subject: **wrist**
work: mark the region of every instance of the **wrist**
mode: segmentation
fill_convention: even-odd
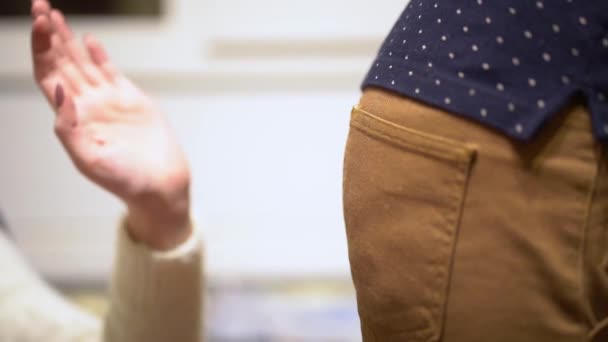
[[[190,219],[190,206],[189,199],[187,197],[171,201],[147,201],[144,203],[128,204],[128,212],[126,220],[127,226],[127,230],[133,240],[143,244],[150,248],[163,251],[172,249],[184,243],[192,235],[192,229]]]

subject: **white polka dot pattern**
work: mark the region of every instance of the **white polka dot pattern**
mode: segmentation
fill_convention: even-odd
[[[549,116],[556,114],[575,93],[585,94],[591,111],[595,134],[600,138],[608,138],[608,100],[608,23],[605,15],[608,11],[608,1],[598,1],[586,6],[577,6],[576,1],[566,0],[542,1],[512,0],[508,2],[475,0],[415,0],[410,2],[381,48],[377,60],[362,87],[373,86],[386,88],[443,108],[452,113],[465,116],[493,127],[516,139],[530,140]],[[539,21],[539,17],[551,19]]]

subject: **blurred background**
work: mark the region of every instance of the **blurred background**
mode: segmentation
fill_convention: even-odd
[[[194,213],[205,236],[210,287],[210,335],[217,340],[267,340],[360,341],[355,299],[350,277],[341,202],[342,162],[350,110],[360,95],[359,86],[383,39],[408,0],[301,0],[100,0],[93,2],[57,0],[52,3],[68,12],[68,18],[77,33],[93,32],[104,43],[116,64],[145,90],[158,99],[175,128],[192,164]],[[103,290],[111,270],[115,230],[123,210],[119,202],[78,175],[52,133],[53,114],[33,84],[29,53],[29,0],[1,0],[0,11],[0,208],[18,243],[34,266],[55,285],[103,312]]]

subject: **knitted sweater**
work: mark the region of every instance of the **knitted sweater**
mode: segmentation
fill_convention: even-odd
[[[0,232],[0,342],[70,342],[74,341],[97,342],[135,342],[178,341],[183,342],[200,341],[202,334],[202,302],[203,298],[202,255],[202,243],[197,232],[189,240],[174,250],[166,252],[155,252],[133,242],[129,237],[123,224],[118,235],[117,251],[113,276],[109,293],[111,306],[104,322],[78,309],[63,298],[46,284],[26,263],[4,234]]]

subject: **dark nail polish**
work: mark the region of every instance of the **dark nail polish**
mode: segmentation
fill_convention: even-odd
[[[55,93],[55,103],[57,108],[60,108],[63,104],[65,99],[65,95],[63,87],[59,84],[56,86]]]

